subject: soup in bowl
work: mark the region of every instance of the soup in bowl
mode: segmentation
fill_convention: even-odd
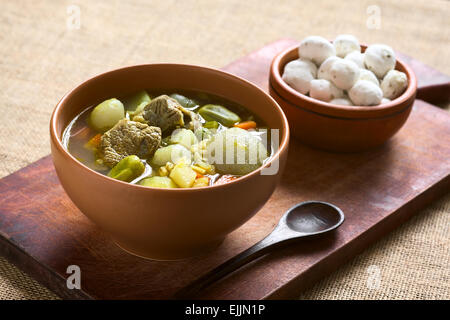
[[[84,214],[112,237],[119,246],[134,254],[155,259],[176,259],[190,256],[221,242],[227,234],[236,229],[255,214],[270,197],[279,179],[286,160],[289,135],[287,120],[277,103],[259,88],[240,78],[218,70],[195,66],[171,64],[155,64],[127,67],[102,74],[83,83],[64,96],[53,112],[50,128],[53,161],[60,181],[70,198]]]

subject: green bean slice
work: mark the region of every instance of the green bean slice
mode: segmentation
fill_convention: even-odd
[[[225,126],[230,127],[237,123],[241,121],[240,117],[235,113],[220,105],[211,104],[207,104],[200,108],[198,112],[206,121],[216,121],[220,123]]]
[[[139,157],[135,155],[131,155],[124,158],[118,163],[114,166],[108,174],[109,177],[119,180],[123,181],[130,182],[140,176],[145,170],[145,166],[139,158]]]
[[[186,97],[180,94],[174,93],[175,94],[171,94],[170,97],[176,100],[185,108],[190,109],[194,108],[198,105],[196,101]]]

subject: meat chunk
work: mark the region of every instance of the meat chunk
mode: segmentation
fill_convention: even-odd
[[[160,145],[161,141],[161,129],[158,127],[150,126],[146,124],[123,119],[118,122],[115,126],[102,135],[100,147],[103,155],[103,159],[105,164],[111,167],[115,166],[122,159],[130,155],[136,155],[142,158],[147,158],[151,157]]]
[[[141,113],[137,114],[133,119],[135,121],[144,122],[151,126],[155,126],[161,128],[162,133],[168,129],[173,128],[177,126],[184,126],[184,118],[183,112],[184,110],[180,104],[174,99],[166,95],[162,95],[150,101],[148,105],[145,106]]]

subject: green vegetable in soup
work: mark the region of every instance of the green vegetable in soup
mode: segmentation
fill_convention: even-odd
[[[170,139],[170,143],[175,144],[179,144],[185,147],[189,150],[193,144],[194,144],[198,142],[196,137],[192,131],[187,129],[182,128],[184,129],[177,129],[173,131],[171,136]]]
[[[92,111],[89,118],[89,123],[92,128],[99,132],[105,132],[113,127],[117,122],[125,117],[125,113],[123,104],[116,98],[112,98],[104,101],[95,107]]]
[[[168,177],[158,176],[154,176],[152,177],[146,178],[140,181],[139,184],[140,185],[148,187],[161,188],[177,188],[177,186],[173,181],[172,179]]]
[[[151,161],[153,165],[158,166],[162,166],[166,165],[166,163],[170,162],[174,163],[178,163],[184,159],[190,161],[192,156],[190,151],[185,147],[179,144],[175,144],[160,148],[155,152],[155,153]]]
[[[130,97],[126,104],[127,108],[127,110],[132,111],[137,111],[136,109],[142,104],[148,104],[151,100],[150,96],[148,94],[145,90],[141,90],[135,94]]]
[[[217,129],[219,127],[219,123],[216,121],[207,121],[207,122],[203,124],[203,127],[210,129]]]
[[[128,114],[130,119],[133,119],[135,115],[136,115],[142,112],[145,107],[146,107],[148,103],[147,102],[143,102],[133,111],[127,111],[127,115]]]
[[[171,94],[170,97],[176,100],[185,108],[191,109],[196,107],[198,105],[197,102],[182,95],[175,93],[173,94]]]
[[[198,113],[207,121],[216,121],[220,123],[225,126],[230,127],[237,123],[241,121],[240,117],[238,115],[224,107],[220,105],[211,104],[207,104],[199,109]]]
[[[233,127],[220,132],[212,138],[211,142],[208,146],[208,162],[215,165],[216,171],[222,174],[243,175],[250,173],[260,167],[268,156],[267,150],[259,138],[248,131],[237,127]]]
[[[138,156],[132,155],[124,158],[115,165],[108,174],[109,177],[119,180],[123,181],[130,182],[140,176],[145,170],[145,165],[141,161]]]

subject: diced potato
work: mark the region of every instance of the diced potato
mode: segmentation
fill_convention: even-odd
[[[196,179],[192,187],[204,187],[209,186],[209,178],[207,177],[202,177],[197,179]]]
[[[178,129],[173,132],[170,138],[170,142],[173,144],[180,144],[187,148],[188,149],[190,149],[192,145],[196,144],[198,142],[196,137],[194,133],[190,130],[186,129],[182,128],[184,129]]]
[[[123,104],[117,99],[113,98],[113,99],[106,100],[101,103],[94,108],[91,113],[89,117],[89,123],[92,128],[99,132],[104,132],[112,128],[117,122],[125,117],[125,113]]]
[[[173,181],[173,180],[168,177],[153,176],[153,177],[146,178],[140,181],[139,184],[140,185],[148,187],[161,188],[177,188],[177,186]]]
[[[191,161],[191,152],[183,146],[179,144],[173,144],[175,145],[170,145],[166,147],[159,148],[155,153],[152,159],[152,163],[156,166],[165,166],[167,162],[178,163],[183,160]]]
[[[197,174],[191,167],[187,166],[182,163],[180,163],[173,168],[170,174],[170,177],[179,187],[186,188],[192,187],[196,178]]]

